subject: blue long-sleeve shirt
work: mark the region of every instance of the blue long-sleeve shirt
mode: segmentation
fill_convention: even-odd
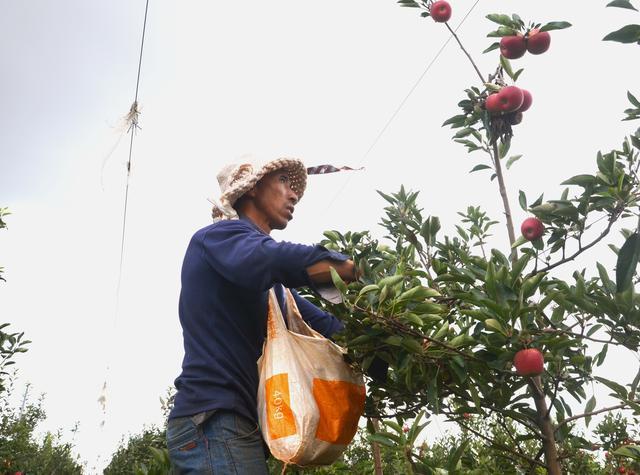
[[[181,375],[175,381],[177,392],[170,418],[189,416],[210,410],[223,409],[234,411],[257,422],[257,391],[259,379],[256,362],[261,353],[266,331],[268,291],[273,286],[284,311],[284,294],[282,286],[293,288],[312,285],[306,270],[308,266],[325,259],[344,261],[348,257],[319,246],[311,246],[275,241],[247,218],[236,220],[220,221],[197,231],[188,245],[182,268],[179,314],[184,338],[184,356]],[[340,321],[291,291],[302,316],[315,330],[328,337],[344,328]]]

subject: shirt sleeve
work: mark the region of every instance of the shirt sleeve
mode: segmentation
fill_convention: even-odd
[[[315,330],[327,338],[344,329],[344,324],[333,315],[320,309],[313,304],[302,297],[294,290],[290,289],[293,297],[304,320]]]
[[[345,255],[329,250],[319,245],[313,246],[276,241],[268,235],[261,233],[242,220],[229,220],[220,222],[208,228],[202,235],[202,250],[205,260],[226,279],[241,287],[257,290],[267,290],[278,282],[290,288],[312,285],[306,269],[311,265],[324,259],[343,261],[349,259]]]

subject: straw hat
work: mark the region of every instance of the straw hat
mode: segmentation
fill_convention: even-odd
[[[217,178],[220,188],[221,194],[218,200],[213,200],[212,217],[214,222],[226,219],[238,219],[238,215],[233,206],[238,199],[254,187],[259,180],[269,173],[279,170],[285,170],[289,173],[290,186],[300,200],[303,195],[306,187],[307,177],[307,172],[302,160],[291,158],[279,158],[268,161],[260,161],[252,157],[244,157],[240,162],[227,165],[218,173]]]

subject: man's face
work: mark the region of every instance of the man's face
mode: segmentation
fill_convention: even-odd
[[[253,199],[254,206],[259,213],[263,225],[266,225],[269,229],[264,231],[270,232],[273,229],[284,229],[293,217],[294,208],[298,201],[298,197],[292,189],[289,174],[287,170],[278,170],[264,176],[250,193]]]

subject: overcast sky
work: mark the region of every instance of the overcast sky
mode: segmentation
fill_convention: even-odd
[[[507,252],[498,191],[486,172],[466,173],[485,158],[453,143],[442,121],[455,114],[464,89],[479,81],[455,42],[450,43],[419,84],[378,142],[376,138],[448,37],[448,30],[389,0],[259,1],[228,2],[151,0],[139,95],[141,129],[135,139],[119,310],[115,316],[128,140],[123,120],[133,100],[145,0],[4,0],[0,2],[0,42],[2,107],[0,111],[0,206],[10,206],[9,229],[0,234],[0,264],[6,267],[7,284],[0,286],[0,319],[34,340],[27,354],[19,356],[20,384],[32,383],[34,394],[46,393],[47,428],[68,430],[79,420],[76,448],[90,467],[102,467],[122,436],[161,421],[159,399],[179,373],[183,347],[177,313],[181,259],[191,234],[209,223],[210,205],[205,198],[219,194],[215,174],[222,165],[243,154],[300,156],[308,165],[324,164],[364,166],[365,171],[313,177],[288,229],[273,237],[307,243],[319,241],[324,229],[381,231],[377,224],[384,204],[374,190],[396,191],[401,184],[420,191],[425,214],[438,215],[449,233],[457,221],[456,212],[477,204],[501,221],[494,244]],[[550,51],[540,56],[527,55],[515,64],[526,69],[517,83],[533,93],[533,106],[517,129],[512,152],[525,154],[506,175],[516,224],[527,215],[516,205],[519,188],[533,199],[543,192],[550,198],[560,195],[559,183],[570,176],[595,170],[595,152],[616,147],[638,124],[621,122],[628,89],[640,95],[640,48],[599,41],[607,33],[639,18],[635,12],[603,7],[607,2],[559,1],[516,2],[480,1],[458,32],[485,75],[495,70],[499,53],[479,54],[489,45],[487,13],[518,13],[527,21],[569,20],[575,27],[553,33]],[[597,259],[613,270],[613,255],[604,245],[575,266],[587,265]],[[626,382],[636,367],[615,359],[607,373]],[[454,28],[475,1],[452,1]],[[106,424],[97,401],[104,380],[108,384]],[[622,238],[616,233],[609,241],[621,246]]]

